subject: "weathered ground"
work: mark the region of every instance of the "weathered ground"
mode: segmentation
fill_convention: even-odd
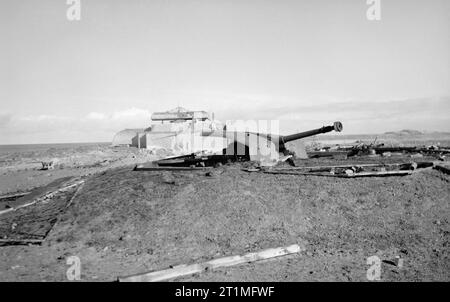
[[[5,195],[13,193],[29,191],[33,189],[46,185],[53,181],[64,177],[90,175],[112,168],[153,160],[159,156],[148,150],[123,147],[113,147],[101,143],[75,147],[63,147],[33,150],[29,151],[23,150],[16,152],[8,152],[0,153],[0,195]],[[52,161],[54,164],[54,170],[41,170],[43,161],[48,162]]]
[[[210,177],[203,173],[131,171],[131,167],[109,169],[90,176],[70,207],[62,215],[42,246],[14,246],[0,247],[0,281],[66,280],[66,257],[77,256],[81,259],[82,280],[98,280],[111,281],[120,276],[167,268],[172,265],[200,262],[219,257],[298,243],[306,248],[303,253],[262,263],[247,264],[176,279],[190,281],[366,281],[367,257],[378,255],[383,261],[381,279],[385,281],[450,281],[449,240],[449,216],[450,177],[438,171],[428,170],[400,177],[343,179],[314,176],[276,175],[243,172],[237,164],[216,169]],[[398,255],[404,260],[401,268],[388,263]],[[302,164],[317,164],[321,160],[313,160]]]

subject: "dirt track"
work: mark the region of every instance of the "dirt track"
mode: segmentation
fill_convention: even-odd
[[[378,178],[346,179],[311,176],[273,175],[243,172],[238,165],[224,166],[207,177],[204,173],[131,171],[131,167],[108,170],[87,180],[83,189],[49,235],[43,246],[14,246],[1,248],[0,280],[66,280],[66,257],[74,255],[80,257],[82,265],[82,280],[100,280],[111,281],[120,276],[167,268],[172,265],[199,262],[219,257],[297,243],[305,247],[306,251],[296,255],[263,263],[247,264],[177,279],[193,281],[310,281],[315,280],[366,281],[367,257],[377,255],[383,260],[381,280],[386,281],[450,281],[449,240],[449,212],[448,199],[450,195],[449,176],[434,170],[419,172],[409,176]],[[399,255],[404,261],[401,268],[390,263]]]

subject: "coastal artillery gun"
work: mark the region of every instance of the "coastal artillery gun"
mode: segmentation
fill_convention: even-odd
[[[210,164],[216,162],[239,161],[248,160],[261,162],[262,165],[271,165],[280,160],[280,156],[285,156],[289,154],[286,144],[303,138],[333,131],[342,132],[342,124],[336,121],[333,125],[289,135],[279,135],[271,128],[270,134],[263,131],[250,131],[250,125],[255,125],[258,130],[262,129],[258,127],[260,121],[248,121],[238,126],[234,124],[223,124],[218,121],[214,120],[214,115],[203,111],[190,111],[179,107],[169,111],[152,113],[151,125],[144,129],[127,129],[116,134],[113,140],[113,145],[124,145],[147,149],[166,149],[166,154],[177,156],[158,161],[159,165],[184,165]],[[298,150],[291,150],[298,155]],[[300,151],[306,155],[304,148]]]
[[[256,161],[265,166],[275,165],[283,156],[287,156],[292,150],[287,149],[286,144],[300,139],[333,131],[341,132],[343,128],[342,122],[337,121],[332,125],[289,135],[278,135],[254,132],[247,131],[243,132],[225,130],[202,134],[204,138],[221,137],[224,139],[224,147],[221,154],[212,154],[208,155],[201,153],[192,153],[192,154],[169,158],[157,161],[158,166],[208,166],[231,161]],[[306,154],[304,149],[300,151]]]

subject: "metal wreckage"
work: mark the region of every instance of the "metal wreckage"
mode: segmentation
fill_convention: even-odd
[[[343,127],[341,122],[336,122],[332,125],[289,135],[282,135],[270,133],[253,132],[245,128],[230,127],[214,119],[214,115],[203,111],[190,111],[180,107],[166,112],[156,112],[152,114],[150,127],[143,129],[125,129],[114,136],[112,144],[116,146],[125,145],[148,149],[163,149],[168,150],[175,156],[162,159],[155,162],[159,167],[198,167],[213,166],[235,161],[256,161],[262,166],[272,166],[281,161],[287,161],[293,164],[292,155],[302,158],[307,157],[304,144],[292,144],[287,148],[288,144],[303,138],[333,131],[341,132]]]

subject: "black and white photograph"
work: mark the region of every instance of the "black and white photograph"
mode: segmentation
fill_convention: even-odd
[[[0,282],[76,282],[154,282],[171,284],[164,294],[168,297],[194,297],[204,300],[215,297],[275,297],[290,283],[344,282],[367,283],[402,282],[450,282],[450,114],[450,0],[0,0]]]

